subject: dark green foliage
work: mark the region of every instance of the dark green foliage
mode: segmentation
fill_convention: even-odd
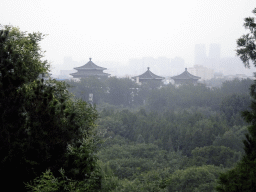
[[[27,34],[19,31],[19,29],[7,26],[2,30],[0,30],[0,112],[0,142],[1,162],[0,166],[1,178],[7,179],[2,181],[4,183],[11,180],[16,181],[17,186],[22,190],[23,184],[21,178],[27,181],[32,178],[33,178],[35,170],[28,168],[31,165],[38,164],[32,160],[34,159],[26,158],[26,155],[31,148],[29,150],[29,135],[31,131],[25,127],[28,122],[28,115],[25,108],[28,102],[26,99],[26,87],[23,85],[31,83],[36,80],[40,73],[43,73],[47,71],[46,61],[42,62],[41,60],[42,54],[38,42],[44,37],[38,33],[31,34]],[[30,107],[32,108],[36,105]]]
[[[256,82],[250,87],[250,94],[252,98],[251,105],[251,110],[246,110],[248,111],[243,112],[243,116],[246,121],[250,124],[248,127],[248,132],[244,141],[244,148],[245,154],[241,160],[236,167],[221,175],[218,181],[218,185],[217,190],[220,191],[234,192],[239,191],[251,191],[251,192],[256,190],[256,141],[256,118],[255,114],[256,110],[256,91],[255,93],[256,86]],[[246,67],[250,66],[249,60],[253,62],[254,66],[256,66],[256,56],[255,52],[256,48],[255,46],[256,32],[255,34],[256,25],[253,18],[246,18],[244,23],[245,28],[250,30],[250,33],[242,36],[237,42],[238,49],[237,50],[237,54],[242,60]],[[254,9],[252,13],[256,14],[256,9]]]
[[[192,157],[193,164],[198,166],[205,165],[213,165],[218,166],[222,165],[225,167],[232,167],[240,158],[240,153],[234,151],[229,148],[222,146],[206,146],[204,147],[198,148],[198,147],[193,150],[192,151]]]
[[[143,110],[133,113],[125,109],[124,111],[113,113],[107,116],[98,119],[99,128],[105,133],[105,137],[112,137],[119,135],[131,141],[138,143],[153,143],[166,150],[176,150],[174,151],[182,150],[184,155],[191,155],[191,151],[195,148],[211,145],[219,134],[223,135],[227,129],[227,124],[217,115],[213,116],[210,118],[198,112],[192,113],[185,111],[178,113],[168,112],[161,114],[156,112],[152,113],[148,113]]]
[[[242,159],[238,164],[236,167],[225,173],[221,175],[218,182],[219,184],[217,188],[218,191],[228,191],[232,192],[241,191],[255,191],[256,189],[256,184],[255,179],[256,171],[255,166],[256,168],[256,129],[255,118],[256,120],[255,113],[256,107],[255,102],[256,96],[254,91],[255,87],[255,83],[251,88],[251,95],[253,99],[251,106],[251,111],[245,111],[243,114],[244,117],[250,125],[248,128],[248,133],[246,134],[246,138],[244,141],[244,148],[245,154]]]
[[[250,32],[248,34],[244,35],[240,38],[237,41],[237,54],[243,62],[245,66],[246,67],[250,67],[250,61],[252,61],[255,67],[256,65],[256,55],[255,50],[256,46],[255,43],[256,35],[255,31],[256,27],[255,18],[253,17],[249,17],[244,19],[245,23],[244,24],[245,29],[249,29]],[[252,12],[255,14],[256,14],[256,7]]]
[[[87,102],[89,101],[89,94],[93,94],[93,103],[97,104],[103,101],[103,100],[106,96],[106,92],[107,90],[106,85],[104,81],[96,78],[94,77],[90,77],[86,78],[82,78],[79,82],[71,81],[66,82],[70,85],[69,90],[70,92],[74,93],[77,98],[82,99]]]
[[[235,94],[230,96],[229,96],[225,98],[222,100],[220,110],[224,113],[227,118],[228,122],[232,121],[232,117],[238,114],[240,116],[241,116],[241,112],[247,110],[250,105],[250,100],[249,95],[239,95]]]
[[[167,187],[169,192],[175,191],[196,192],[198,191],[203,192],[213,192],[215,188],[215,181],[221,171],[221,168],[215,166],[209,165],[205,166],[197,167],[191,167],[184,170],[178,170],[173,173],[166,182]]]
[[[125,179],[120,181],[118,185],[114,191],[117,192],[121,191],[128,192],[138,191],[143,192],[166,192],[165,186],[163,185],[163,181],[169,174],[169,173],[168,169],[160,169],[156,170],[153,170],[146,173],[143,173],[137,176],[136,179],[132,180],[132,181]]]
[[[110,167],[118,178],[134,178],[136,175],[133,174],[139,174],[143,172],[148,171],[159,168],[163,168],[167,161],[166,151],[159,149],[156,145],[150,144],[137,144],[135,145],[124,145],[120,146],[118,145],[114,145],[110,148],[102,150],[98,153],[100,159],[104,162],[108,162]]]
[[[167,185],[165,181],[172,173],[178,170],[184,170],[194,166],[215,165],[216,174],[209,174],[210,179],[206,180],[200,179],[198,183],[192,186],[188,191],[192,188],[199,191],[214,191],[215,181],[219,175],[216,173],[224,168],[232,167],[239,160],[241,148],[238,141],[242,141],[245,131],[245,127],[239,126],[231,127],[226,121],[225,114],[218,113],[208,108],[200,108],[196,109],[192,107],[185,110],[167,111],[163,113],[159,112],[149,112],[145,109],[141,109],[133,112],[128,110],[116,110],[112,108],[106,108],[100,113],[100,117],[97,122],[99,129],[106,141],[103,145],[99,153],[99,158],[112,169],[114,174],[119,178],[118,185],[114,191],[150,191],[150,187],[156,191],[166,190]],[[180,182],[185,185],[185,177],[180,179]],[[155,180],[150,182],[151,175]],[[134,134],[125,134],[130,132]]]
[[[199,108],[210,108],[211,110],[218,111],[220,110],[221,102],[228,98],[232,95],[235,95],[232,97],[238,97],[240,104],[237,108],[238,112],[241,108],[245,110],[248,106],[249,100],[249,96],[248,92],[249,88],[253,81],[249,79],[241,80],[236,79],[232,81],[227,81],[222,84],[222,87],[218,88],[214,88],[212,89],[208,88],[204,85],[200,84],[196,85],[184,85],[177,87],[170,85],[165,86],[158,90],[155,90],[148,95],[147,103],[147,108],[151,111],[156,111],[160,112],[167,111],[172,111],[194,107]]]
[[[213,143],[214,146],[224,146],[229,148],[233,150],[241,152],[242,154],[244,153],[243,144],[241,141],[243,141],[245,138],[245,134],[248,133],[247,127],[245,126],[241,127],[239,126],[235,126],[228,130],[221,136],[220,135],[216,137]]]
[[[72,93],[74,93],[77,98],[81,98],[85,101],[88,101],[90,92],[93,94],[93,104],[100,104],[104,102],[113,105],[118,106],[131,107],[135,105],[142,105],[143,101],[142,96],[145,93],[142,91],[140,92],[136,83],[130,79],[126,78],[121,78],[111,77],[103,81],[93,77],[92,77],[82,79],[78,82],[70,81],[66,82],[71,86],[69,89]]]
[[[53,174],[53,171],[48,170],[41,175],[37,177],[32,181],[26,184],[26,189],[33,191],[54,191],[58,192],[71,191],[93,191],[97,190],[98,191],[102,190],[102,177],[105,177],[98,164],[96,155],[95,154],[95,148],[94,139],[91,138],[87,139],[83,139],[78,147],[75,147],[71,145],[68,146],[68,149],[66,154],[68,159],[67,161],[68,165],[64,165],[65,170],[60,167],[59,174]],[[64,171],[67,170],[67,172]]]
[[[43,55],[38,43],[43,37],[40,33],[26,34],[13,27],[5,27],[0,33],[0,130],[0,173],[2,180],[2,187],[14,192],[17,188],[21,191],[25,191],[25,187],[24,183],[28,182],[39,176],[49,168],[55,177],[60,176],[59,172],[60,168],[64,168],[68,177],[73,180],[89,183],[90,189],[95,189],[100,188],[100,176],[96,162],[97,158],[94,154],[96,143],[96,133],[93,133],[94,123],[97,117],[96,111],[93,107],[82,101],[72,100],[66,89],[66,84],[51,80],[45,81],[38,78],[40,74],[48,71],[47,61],[41,61]],[[89,138],[95,138],[90,142],[86,142]],[[14,184],[9,186],[10,181]]]
[[[232,89],[209,89],[202,85],[188,87],[184,86],[177,88],[171,85],[165,86],[161,88],[153,90],[147,89],[147,99],[143,109],[130,108],[130,110],[125,109],[112,105],[106,104],[98,106],[101,111],[97,122],[99,132],[105,140],[99,153],[99,159],[103,161],[103,167],[107,164],[109,167],[118,178],[117,187],[112,191],[150,191],[150,187],[153,191],[162,191],[166,190],[165,180],[176,170],[184,170],[192,166],[213,165],[226,168],[232,167],[238,161],[243,150],[239,141],[244,140],[245,127],[245,123],[240,116],[240,110],[248,109],[249,97],[244,87],[249,87],[252,82],[251,80],[236,80],[227,82],[222,87],[232,86]],[[215,180],[219,175],[214,175],[213,179],[208,180],[203,184],[194,189],[201,191],[214,190]],[[154,145],[164,155],[160,155],[153,149],[154,156],[150,156],[151,152],[141,146],[149,146]],[[133,152],[138,148],[144,149],[134,156]],[[148,154],[148,156],[140,156],[144,154]],[[160,156],[161,162],[156,156]],[[151,175],[155,180],[151,181]],[[157,102],[163,100],[162,104]],[[142,90],[143,85],[138,93]]]
[[[254,161],[248,160],[246,158],[241,160],[236,167],[220,175],[218,182],[217,191],[224,192],[241,192],[239,191],[246,192],[252,192],[256,190],[255,178],[256,172],[255,164],[256,164],[255,159]]]
[[[224,96],[228,96],[236,94],[240,94],[239,95],[244,97],[246,96],[249,96],[249,92],[250,87],[253,83],[253,80],[249,79],[245,79],[239,80],[240,79],[235,79],[231,81],[226,81],[222,83],[220,90]]]
[[[128,106],[132,106],[133,98],[133,97],[136,93],[137,89],[137,85],[131,80],[127,78],[121,79],[119,79],[115,77],[111,77],[107,79],[106,84],[108,88],[107,102],[113,105],[119,105]]]

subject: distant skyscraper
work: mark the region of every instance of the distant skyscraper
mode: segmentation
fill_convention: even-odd
[[[209,53],[208,61],[207,63],[209,68],[216,69],[214,70],[219,71],[220,65],[219,67],[220,63],[220,60],[221,48],[220,44],[210,44]]]
[[[221,48],[220,44],[210,44],[209,53],[209,58],[212,59],[213,58],[219,60],[220,58]]]
[[[216,71],[219,71],[220,69],[220,60],[221,46],[218,44],[210,44],[208,57],[206,53],[206,48],[204,44],[196,44],[195,47],[195,65],[201,65],[208,68],[213,69]]]
[[[207,57],[206,52],[206,48],[204,44],[196,44],[195,47],[195,65],[205,65],[206,59]]]

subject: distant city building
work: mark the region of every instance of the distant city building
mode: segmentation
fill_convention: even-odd
[[[217,71],[219,71],[220,67],[221,52],[221,48],[220,44],[210,44],[209,53],[208,60],[207,58],[207,63],[206,67],[214,69]]]
[[[206,51],[206,46],[203,44],[196,44],[195,47],[195,65],[201,65],[208,68],[213,69],[216,71],[219,71],[220,65],[220,61],[221,57],[220,56],[221,50],[221,46],[218,44],[210,44],[208,57]]]
[[[171,77],[175,82],[175,84],[196,84],[197,82],[201,77],[195,76],[191,74],[187,71],[187,68],[185,68],[185,70],[182,74],[175,76]]]
[[[156,73],[162,75],[160,76],[166,77],[175,75],[179,74],[183,71],[185,67],[185,63],[184,59],[180,58],[181,57],[176,57],[172,59],[170,59],[166,57],[160,57],[156,58],[150,57],[145,57],[141,58],[137,58],[131,59],[129,60],[128,69],[129,73],[131,73],[134,75],[132,76],[138,75],[144,72],[145,68],[148,67]]]
[[[219,44],[210,44],[209,47],[209,51],[207,56],[206,47],[204,44],[196,44],[195,47],[195,61],[194,65],[200,65],[209,69],[213,69],[215,72],[219,72],[223,73],[224,76],[230,76],[230,78],[234,78],[232,76],[236,74],[244,74],[247,76],[253,76],[253,72],[256,70],[253,68],[249,69],[244,67],[243,63],[239,57],[221,57],[221,45]],[[197,76],[199,76],[203,79],[205,79],[205,77],[201,74]],[[192,72],[190,68],[189,70],[190,72],[195,75],[197,73]]]
[[[204,44],[196,44],[195,47],[195,65],[204,65],[207,57],[206,52],[206,48]]]
[[[102,71],[108,69],[106,68],[100,67],[95,64],[91,61],[91,58],[89,58],[90,61],[84,65],[83,66],[74,68],[78,72],[70,74],[71,75],[75,78],[84,78],[93,76],[98,78],[100,79],[104,79],[108,77],[110,75]]]
[[[161,81],[165,78],[164,77],[158,76],[151,72],[149,67],[148,67],[146,72],[138,76],[133,77],[131,78],[136,80],[136,83],[141,83],[150,81],[154,80],[152,81]]]
[[[194,65],[194,67],[190,68],[188,68],[188,71],[193,75],[201,77],[202,80],[206,80],[214,78],[214,70],[212,69],[207,68],[201,65]]]

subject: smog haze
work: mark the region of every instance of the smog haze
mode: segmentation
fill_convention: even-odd
[[[86,1],[77,0],[69,1],[51,1],[47,0],[41,1],[26,0],[22,1],[8,0],[1,0],[0,25],[11,25],[19,27],[22,31],[33,32],[40,32],[48,35],[41,43],[42,49],[46,51],[45,58],[51,63],[53,71],[57,69],[70,70],[82,64],[86,64],[91,56],[96,63],[102,65],[106,64],[108,68],[116,68],[128,65],[134,59],[152,58],[156,59],[167,58],[171,60],[177,58],[184,59],[184,67],[191,67],[195,64],[195,46],[198,44],[204,45],[208,55],[211,44],[221,46],[220,53],[221,58],[235,57],[236,40],[246,32],[243,26],[244,18],[249,16],[253,16],[252,11],[256,6],[256,0],[217,0],[213,1],[197,0],[188,0],[172,1],[168,0],[150,1],[141,0],[119,1],[115,0],[103,1],[104,0]],[[64,65],[64,59],[68,57],[77,62]],[[130,66],[128,73],[138,74],[141,70],[133,73]]]

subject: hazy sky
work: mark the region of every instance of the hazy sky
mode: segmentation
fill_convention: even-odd
[[[252,11],[256,6],[256,0],[142,0],[74,0],[70,1],[48,0],[0,0],[0,24],[4,25],[9,24],[20,27],[21,30],[31,32],[41,32],[48,35],[42,42],[42,47],[46,52],[46,58],[54,65],[62,63],[64,56],[71,56],[76,61],[86,60],[90,57],[98,61],[116,61],[126,64],[130,58],[154,57],[155,58],[163,56],[168,58],[181,57],[189,64],[194,64],[194,46],[199,43],[206,44],[207,49],[211,43],[216,43],[221,44],[221,57],[235,56],[236,39],[246,32],[243,27],[243,19],[249,16],[253,16]]]

